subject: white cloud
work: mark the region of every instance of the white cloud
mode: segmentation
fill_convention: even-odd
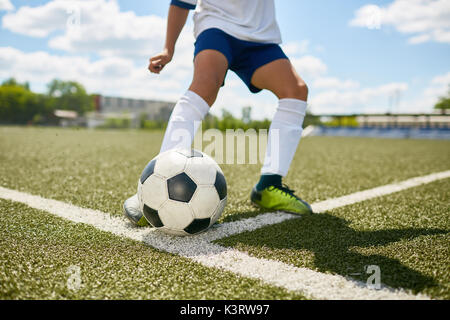
[[[14,10],[14,5],[9,1],[11,0],[0,0],[0,11],[9,11]]]
[[[147,68],[149,58],[163,49],[166,25],[166,19],[153,15],[137,16],[133,11],[123,12],[115,0],[53,0],[43,5],[34,7],[21,7],[15,12],[5,15],[3,19],[3,27],[20,34],[41,38],[48,38],[48,44],[50,48],[61,50],[70,55],[51,55],[43,52],[27,54],[16,50],[17,57],[12,57],[11,48],[3,49],[3,64],[8,59],[13,59],[14,64],[7,64],[1,73],[13,75],[28,81],[37,81],[41,88],[43,82],[53,78],[70,79],[79,81],[86,85],[89,91],[118,96],[175,100],[186,89],[192,73],[193,47],[194,39],[191,25],[187,25],[180,36],[173,60],[160,75],[150,74]],[[29,59],[40,62],[30,66]],[[86,56],[100,58],[97,60],[82,58]],[[34,72],[35,68],[40,68],[39,72]],[[67,67],[60,69],[60,64]],[[20,59],[24,63],[17,63]]]
[[[316,79],[313,83],[313,87],[320,89],[354,89],[359,88],[360,85],[359,82],[352,80],[341,80],[337,78],[333,77],[323,77]]]
[[[46,37],[52,32],[65,28],[68,18],[69,2],[61,1],[51,1],[40,7],[36,7],[22,6],[15,12],[7,14],[3,18],[3,28],[7,29],[13,32],[34,37]]]
[[[403,93],[408,90],[408,84],[404,83],[390,83],[377,86],[358,89],[342,90],[336,89],[326,90],[313,95],[310,101],[313,113],[326,113],[330,114],[341,113],[355,113],[374,112],[375,109],[380,113],[388,111],[387,109],[390,97],[396,92]]]
[[[289,59],[301,77],[308,79],[314,79],[324,74],[327,70],[327,66],[323,61],[316,57],[309,55],[294,58]]]
[[[158,76],[150,74],[145,65],[136,66],[132,60],[118,57],[107,57],[94,61],[85,57],[53,55],[43,51],[26,53],[11,47],[0,47],[0,78],[14,77],[20,81],[30,81],[33,87],[45,88],[45,84],[55,78],[66,80],[74,80],[83,84],[89,92],[107,95],[175,101],[185,89],[180,81],[179,73],[173,72],[168,72],[163,75]]]
[[[347,88],[338,84],[346,82],[333,78],[320,78],[316,80],[312,86],[314,93],[311,97],[310,103],[314,113],[327,114],[333,114],[340,113],[344,114],[353,113],[383,113],[387,112],[402,113],[428,113],[433,111],[434,106],[438,101],[440,97],[447,95],[450,89],[450,71],[445,74],[438,75],[429,80],[428,84],[424,86],[422,90],[417,89],[418,83],[412,86],[407,83],[402,82],[396,83],[390,83],[378,86],[361,88],[349,86]],[[320,86],[315,86],[317,82]]]
[[[357,10],[356,17],[349,24],[353,26],[366,27],[369,29],[381,29],[382,19],[385,12],[377,5],[370,4],[365,6],[364,6]]]
[[[450,1],[446,0],[396,0],[384,8],[371,4],[362,7],[355,12],[355,17],[350,22],[350,26],[363,27],[368,27],[375,26],[378,22],[379,26],[391,26],[401,33],[411,35],[408,43],[415,44],[431,41],[443,43],[450,43]]]
[[[430,112],[438,101],[440,97],[447,96],[450,89],[450,71],[445,74],[436,76],[437,77],[432,78],[428,85],[424,89],[420,95],[415,99],[410,100],[404,107],[406,112],[408,108],[415,111],[422,112]]]
[[[450,84],[450,72],[446,73],[446,74],[434,77],[431,82],[432,85],[435,85],[448,88],[448,87]]]
[[[286,55],[291,56],[295,55],[304,54],[309,50],[310,42],[309,40],[303,40],[299,42],[297,41],[293,41],[283,44],[282,43],[282,48]]]
[[[3,19],[3,27],[13,32],[39,38],[49,38],[48,43],[50,48],[61,50],[71,53],[95,53],[103,57],[123,57],[142,60],[148,58],[163,48],[166,24],[166,19],[153,15],[138,16],[132,11],[122,12],[116,1],[112,0],[53,0],[43,5],[34,7],[23,6],[15,12],[5,15]],[[192,57],[192,45],[194,41],[192,29],[189,25],[183,32],[177,45],[177,51],[188,52]]]

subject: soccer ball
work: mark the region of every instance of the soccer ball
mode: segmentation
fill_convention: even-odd
[[[227,186],[225,178],[221,169],[211,157],[197,150],[170,150],[159,155],[149,162],[138,181],[138,196],[141,209],[146,219],[152,226],[172,235],[193,235],[206,230],[218,220],[222,213],[227,201]]]

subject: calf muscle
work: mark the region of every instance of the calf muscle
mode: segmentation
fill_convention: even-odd
[[[291,63],[288,59],[279,59],[263,66],[256,70],[252,78],[252,84],[259,89],[266,89],[272,92],[280,99],[290,98],[294,99],[298,99],[303,101],[307,101],[308,95],[308,89],[305,82],[303,80],[297,73]]]
[[[194,74],[192,82],[189,89],[190,90],[196,93],[200,96],[211,106],[213,105],[217,97],[220,88],[223,83],[228,67],[228,62],[225,56],[220,52],[213,50],[204,50],[197,55],[194,62]]]

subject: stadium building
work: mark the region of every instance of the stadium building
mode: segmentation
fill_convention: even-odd
[[[116,97],[111,97],[99,95],[95,97],[95,111],[89,114],[86,122],[88,127],[93,128],[103,125],[109,119],[129,119],[131,127],[138,127],[141,119],[160,121],[168,121],[175,103],[171,102],[151,100],[135,99]]]
[[[322,118],[334,119],[333,125],[327,125],[317,126],[309,129],[309,135],[324,136],[342,136],[365,137],[390,138],[396,138],[400,139],[404,138],[421,139],[450,139],[450,115],[444,110],[429,114],[371,114],[349,115],[336,115],[322,116]]]

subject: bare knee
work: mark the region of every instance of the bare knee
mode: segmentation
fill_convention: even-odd
[[[301,80],[299,80],[291,85],[284,87],[277,95],[279,99],[287,99],[285,98],[297,99],[305,101],[307,101],[308,97],[309,90],[305,82]]]
[[[200,96],[211,106],[213,105],[217,97],[218,92],[224,80],[228,66],[227,58],[220,52],[213,50],[204,50],[197,54],[194,63],[194,73],[193,80],[190,87],[190,90],[195,92]]]
[[[211,107],[217,98],[218,92],[223,82],[223,78],[221,81],[216,75],[202,75],[194,78],[190,86],[189,90],[193,91],[205,100]]]

